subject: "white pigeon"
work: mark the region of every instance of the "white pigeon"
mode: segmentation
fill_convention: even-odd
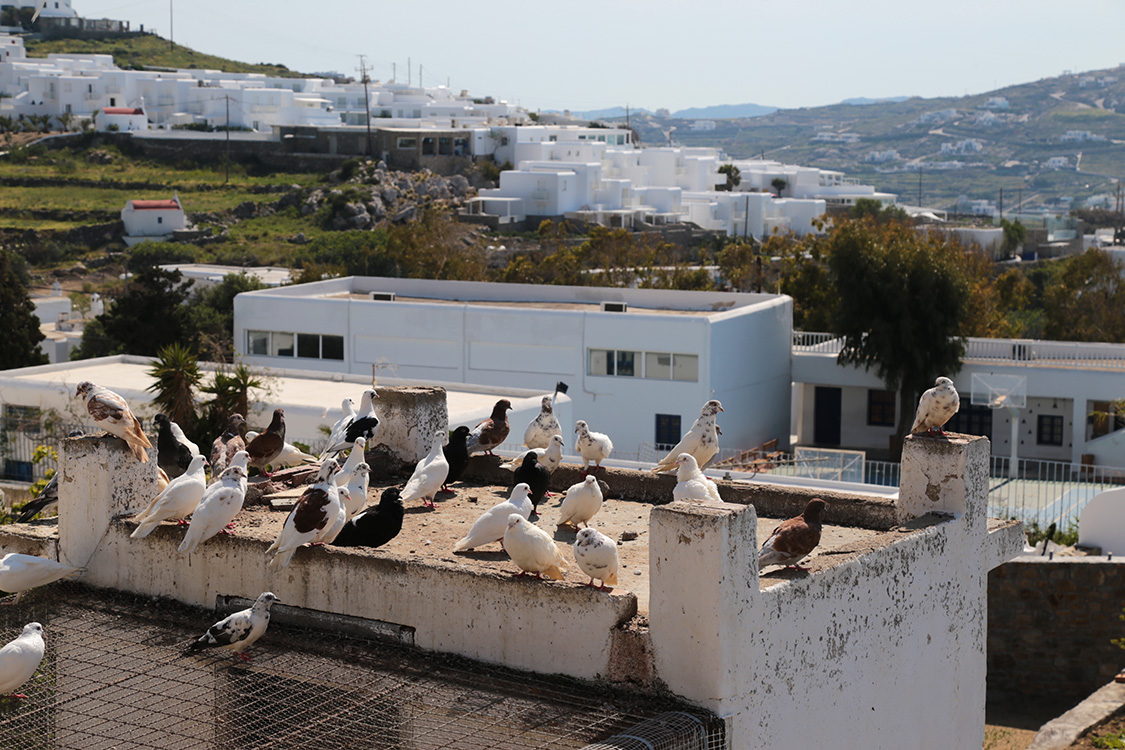
[[[353,503],[349,488],[345,485],[341,485],[337,482],[337,490],[339,494],[339,507],[335,515],[330,517],[324,532],[314,541],[314,545],[318,544],[323,545],[332,544],[347,524],[349,518],[348,509]]]
[[[363,392],[359,411],[345,424],[342,436],[335,442],[329,442],[324,454],[335,454],[353,445],[356,438],[361,436],[365,438],[368,444],[374,445],[374,440],[379,428],[379,421],[374,409],[374,400],[379,397],[374,389],[368,389]]]
[[[914,423],[910,431],[913,434],[924,431],[930,434],[936,432],[942,435],[946,434],[942,428],[957,412],[960,406],[959,395],[951,379],[944,377],[938,377],[935,382],[935,387],[926,390],[920,398]]]
[[[683,500],[700,502],[707,501],[722,502],[717,486],[712,480],[704,475],[693,456],[687,452],[679,454],[676,460],[677,482],[673,491],[673,499],[677,501]]]
[[[152,444],[144,432],[140,422],[134,415],[125,399],[115,392],[88,381],[83,381],[77,387],[76,397],[80,397],[85,401],[88,412],[98,427],[125,441],[133,455],[141,462],[148,462],[148,457],[145,448],[152,448]]]
[[[193,642],[188,648],[189,652],[210,648],[233,652],[242,660],[249,661],[250,657],[242,652],[256,641],[266,632],[270,619],[270,606],[278,600],[271,591],[260,594],[250,608],[236,612],[211,626],[206,633]]]
[[[589,520],[600,511],[603,503],[603,494],[600,486],[595,476],[589,474],[584,480],[569,487],[559,508],[559,516],[558,525],[568,525],[577,527],[579,523],[587,525]]]
[[[241,467],[248,475],[249,461],[249,453],[244,450],[235,453],[235,455],[229,461],[227,468],[234,467]]]
[[[528,452],[536,453],[537,462],[547,468],[548,472],[553,473],[562,462],[564,443],[562,435],[556,434],[549,439],[547,447],[543,448],[535,448],[523,453],[502,465],[502,468],[514,470],[520,466]]]
[[[401,493],[401,499],[404,504],[416,499],[421,499],[426,507],[435,508],[434,497],[444,484],[449,471],[449,464],[443,452],[443,445],[447,436],[445,432],[435,433],[431,450],[416,466],[412,475]]]
[[[353,402],[351,398],[345,398],[341,405],[343,415],[332,427],[324,450],[319,457],[322,461],[327,456],[328,448],[341,442],[349,425],[355,418],[356,414]]]
[[[42,661],[45,651],[45,644],[43,638],[43,626],[37,622],[31,622],[24,626],[20,635],[0,649],[0,695],[12,694],[13,698],[26,698],[26,695],[13,693],[31,679]]]
[[[519,483],[512,489],[509,499],[493,506],[477,518],[467,535],[456,543],[454,551],[468,550],[494,542],[503,540],[509,517],[514,513],[528,519],[534,507],[530,499],[530,486],[526,483]]]
[[[585,421],[579,420],[576,424],[575,431],[578,435],[575,446],[576,451],[583,460],[584,470],[588,472],[589,462],[595,462],[595,473],[600,465],[611,453],[613,449],[613,445],[608,435],[602,433],[590,431]]]
[[[700,415],[672,450],[651,470],[655,472],[671,472],[676,470],[675,463],[678,456],[682,453],[689,453],[694,457],[700,467],[705,466],[719,450],[718,441],[718,429],[716,423],[717,413],[724,411],[719,400],[710,400],[703,405]]]
[[[551,397],[543,396],[541,403],[541,411],[529,424],[525,430],[523,441],[525,446],[531,449],[547,448],[552,436],[557,435],[562,436],[562,430],[557,418],[554,413]]]
[[[45,585],[77,573],[82,572],[86,569],[63,564],[44,557],[15,553],[7,553],[0,561],[0,590],[18,595],[12,604],[18,603],[24,592],[36,587]]]
[[[188,529],[178,549],[181,554],[190,554],[202,543],[233,525],[234,519],[242,508],[247,488],[247,470],[232,460],[232,465],[225,469],[218,479],[207,487],[199,504],[193,513]],[[236,455],[236,459],[247,452],[241,451]]]
[[[188,439],[180,426],[173,421],[169,421],[169,426],[173,435],[179,443],[187,447],[193,457],[201,454],[200,450],[197,444]]]
[[[145,510],[133,519],[139,524],[130,536],[135,539],[144,539],[164,520],[182,519],[191,514],[199,504],[207,487],[205,468],[208,461],[201,455],[196,455],[192,459],[185,473],[174,479],[159,493]]]
[[[275,466],[290,466],[302,463],[313,463],[319,459],[302,451],[294,445],[288,442],[283,441],[283,446],[281,452],[269,463]],[[244,441],[248,444],[261,433],[251,431],[247,431]]]
[[[592,579],[586,586],[592,586],[595,579],[601,581],[600,589],[605,589],[607,584],[611,586],[618,584],[619,557],[616,543],[610,538],[593,527],[588,526],[578,532],[574,547],[575,558],[579,568]]]
[[[356,454],[355,448],[339,473],[335,477],[336,484],[347,491],[347,495],[344,499],[347,521],[360,512],[366,503],[369,486],[369,480],[370,466],[361,460],[349,467],[352,462],[352,456]],[[364,455],[360,450],[358,456]]]
[[[304,544],[323,542],[325,537],[339,523],[341,528],[340,516],[345,513],[339,489],[333,479],[340,465],[332,458],[324,460],[315,483],[306,489],[287,518],[276,539],[266,553],[274,555],[267,565],[272,572],[284,569],[289,563],[296,550]]]
[[[508,518],[507,528],[503,536],[504,549],[520,569],[519,577],[529,574],[534,574],[536,578],[547,577],[556,580],[563,580],[563,571],[567,569],[567,565],[555,542],[550,535],[517,513],[511,513]]]

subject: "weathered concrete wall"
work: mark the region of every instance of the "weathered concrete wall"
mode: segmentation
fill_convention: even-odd
[[[449,428],[446,392],[444,388],[436,387],[394,386],[377,388],[378,397],[375,401],[375,409],[380,418],[379,431],[375,439],[376,445],[383,445],[402,461],[412,465],[428,454],[433,443],[433,435],[438,432],[447,432]]]
[[[1125,627],[1119,618],[1125,603],[1125,562],[1103,557],[1059,557],[1023,556],[990,571],[988,585],[988,688],[990,695],[1039,696],[1046,685],[1052,693],[1076,703],[1109,681],[1125,664],[1125,652],[1110,642],[1125,635]]]

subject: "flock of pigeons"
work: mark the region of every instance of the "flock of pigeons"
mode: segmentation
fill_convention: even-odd
[[[431,450],[417,465],[403,488],[384,489],[378,504],[365,511],[370,467],[364,460],[366,446],[378,434],[379,420],[374,411],[375,390],[364,391],[359,412],[348,398],[342,405],[343,415],[333,427],[314,482],[304,490],[267,553],[269,570],[283,570],[302,544],[381,547],[401,532],[405,504],[416,500],[433,509],[436,494],[461,477],[472,453],[490,453],[508,437],[510,401],[498,400],[490,416],[470,430],[467,426],[434,435]],[[285,441],[284,411],[278,408],[264,432],[242,434],[247,420],[235,413],[223,434],[214,440],[210,456],[213,482],[207,483],[207,460],[176,424],[163,415],[156,416],[160,492],[134,520],[138,523],[130,537],[143,539],[164,521],[177,520],[188,527],[178,552],[188,555],[212,537],[230,530],[245,498],[249,466],[266,473],[271,466],[319,460]],[[568,564],[551,535],[529,520],[547,494],[551,474],[561,465],[564,440],[550,397],[543,397],[540,414],[526,427],[523,440],[529,451],[504,466],[514,470],[511,496],[485,511],[452,549],[458,553],[498,542],[524,575],[561,580]],[[607,487],[596,475],[614,448],[609,437],[577,421],[575,450],[583,459],[585,478],[567,489],[560,505],[557,525],[577,529],[573,550],[576,565],[602,590],[618,584],[619,559],[615,541],[588,523],[602,508]],[[673,500],[701,502],[721,500],[716,484],[700,470],[718,453],[720,401],[710,399],[681,441],[652,470],[677,474]],[[759,551],[759,567],[782,565],[808,570],[798,565],[820,542],[825,501],[813,498],[802,513],[775,528]],[[97,426],[122,439],[138,461],[147,462],[151,444],[123,397],[88,381],[76,389]],[[189,646],[188,652],[215,647],[249,659],[243,652],[265,633],[276,596],[264,591],[250,608],[223,618]],[[35,556],[12,553],[0,558],[0,589],[16,594],[15,605],[24,591],[79,573],[84,569]],[[0,649],[0,694],[11,693],[32,677],[44,655],[43,625],[27,623],[21,635]],[[958,395],[949,378],[941,378],[920,400],[912,432],[938,433],[959,407]]]

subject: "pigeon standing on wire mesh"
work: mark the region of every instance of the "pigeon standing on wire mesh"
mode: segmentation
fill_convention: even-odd
[[[530,449],[538,449],[547,448],[552,436],[557,435],[562,436],[562,429],[554,412],[551,397],[543,395],[541,403],[541,411],[532,421],[525,430],[523,441],[525,446]]]
[[[270,622],[270,608],[278,599],[272,592],[261,593],[251,607],[234,613],[211,626],[206,633],[193,642],[184,653],[211,648],[235,653],[238,658],[244,661],[250,661],[252,657],[241,652],[257,641],[265,632]]]
[[[140,462],[148,462],[148,456],[145,449],[153,446],[144,432],[140,422],[133,414],[124,398],[110,390],[88,381],[83,381],[77,387],[77,397],[83,398],[88,412],[98,427],[125,441],[129,449]]]
[[[524,456],[520,466],[513,472],[513,484],[526,483],[530,489],[530,497],[533,507],[533,514],[537,513],[537,507],[543,499],[549,486],[551,473],[547,468],[538,462],[534,451],[528,451]]]
[[[588,525],[588,521],[599,512],[603,504],[603,493],[597,479],[592,475],[587,475],[583,481],[573,485],[567,490],[564,498],[559,508],[559,519],[557,523],[559,526],[566,525],[577,527],[578,524]]]
[[[260,469],[266,477],[272,477],[271,473],[266,471],[266,467],[276,462],[285,449],[285,432],[284,409],[276,408],[273,413],[271,422],[265,431],[248,440],[246,450],[249,456],[249,465]]]
[[[469,462],[469,455],[466,442],[471,430],[466,426],[459,426],[450,433],[449,442],[443,447],[443,453],[449,466],[449,471],[442,489],[448,491],[448,485],[459,480]]]
[[[510,428],[506,412],[512,409],[511,403],[506,399],[500,399],[494,406],[490,417],[477,424],[470,433],[466,441],[467,449],[470,455],[477,452],[483,452],[487,455],[492,455],[492,450],[503,443],[509,434]]]
[[[331,441],[325,451],[325,455],[334,455],[345,449],[352,447],[356,438],[364,437],[368,445],[374,446],[374,439],[378,432],[379,426],[379,420],[375,413],[373,401],[379,397],[374,389],[366,389],[363,394],[359,410],[353,418],[348,421],[344,429],[343,436],[333,443]]]
[[[531,450],[536,456],[538,463],[544,466],[549,473],[553,473],[562,462],[564,440],[561,435],[553,435],[545,448],[536,448]],[[526,451],[502,465],[502,468],[515,469],[521,464]]]
[[[525,484],[517,484],[512,490],[508,500],[498,503],[485,512],[475,521],[468,534],[457,542],[453,548],[455,552],[472,549],[493,542],[502,541],[507,527],[509,517],[514,513],[528,519],[533,509],[530,497],[530,488]]]
[[[170,479],[175,479],[186,471],[193,457],[200,454],[198,446],[193,442],[187,439],[179,425],[172,421],[165,414],[157,414],[153,420],[157,429],[157,442],[158,464],[166,473]]]
[[[64,564],[44,557],[15,553],[7,553],[0,561],[0,591],[17,594],[12,604],[18,603],[26,591],[82,572],[86,569]]]
[[[574,546],[575,558],[579,568],[592,579],[586,586],[592,586],[595,579],[601,581],[599,589],[605,589],[607,585],[612,586],[619,584],[617,574],[620,566],[617,545],[612,539],[593,527],[588,526],[579,531]]]
[[[181,520],[192,513],[201,501],[207,486],[205,468],[207,461],[202,455],[194,457],[186,472],[171,481],[167,487],[159,493],[144,511],[133,519],[140,525],[129,536],[134,539],[144,539],[164,520]]]
[[[673,490],[673,499],[677,501],[691,501],[702,502],[707,501],[722,502],[717,485],[701,471],[694,457],[689,453],[680,453],[674,464],[677,472],[677,483]]]
[[[266,551],[273,556],[266,566],[272,571],[284,569],[289,563],[297,548],[307,543],[321,542],[325,535],[331,532],[343,510],[339,489],[335,483],[334,476],[340,467],[335,459],[329,458],[322,464],[315,483],[306,488],[287,518],[275,541]]]
[[[716,423],[717,413],[724,411],[719,400],[710,400],[703,405],[700,415],[677,444],[652,470],[657,473],[676,471],[676,459],[682,453],[690,453],[701,467],[705,466],[718,452],[718,427]]]
[[[401,531],[405,512],[399,489],[392,487],[384,490],[377,505],[357,515],[349,521],[331,544],[335,546],[346,547],[362,546],[376,548],[384,545],[396,537]]]
[[[449,465],[444,456],[443,447],[445,435],[444,431],[434,434],[431,450],[416,466],[412,475],[402,491],[402,500],[404,504],[420,498],[426,508],[435,508],[434,498],[446,481],[449,470]]]
[[[916,414],[916,418],[910,431],[913,435],[924,431],[928,434],[936,433],[946,435],[942,428],[957,412],[960,406],[959,395],[951,379],[944,377],[938,377],[935,382],[935,386],[925,391],[920,398]]]
[[[590,461],[595,463],[594,473],[599,469],[602,461],[609,457],[613,449],[613,444],[607,434],[590,431],[586,421],[580,420],[576,424],[575,431],[578,435],[575,446],[576,451],[583,460],[584,472],[588,474]]]
[[[243,451],[236,455],[231,465],[220,475],[218,479],[206,488],[202,499],[192,515],[188,529],[178,549],[181,554],[190,554],[202,543],[219,533],[234,526],[234,519],[242,507],[247,487],[247,472],[243,465],[239,465],[240,459],[245,460]]]
[[[241,414],[235,413],[229,417],[225,431],[213,441],[210,457],[212,476],[217,476],[223,472],[229,464],[231,458],[240,450],[245,450],[246,443],[243,437],[246,427],[246,420]]]
[[[759,570],[769,565],[783,565],[803,570],[809,570],[797,564],[815,549],[820,542],[822,531],[822,515],[827,503],[820,499],[811,499],[801,515],[787,520],[775,528],[760,550],[759,559]]]
[[[31,679],[42,661],[45,651],[45,644],[43,638],[43,626],[37,622],[31,622],[24,626],[20,635],[0,649],[0,695],[10,695],[14,698],[22,699],[28,696],[14,692]]]
[[[333,426],[330,431],[326,444],[325,450],[320,454],[319,459],[322,460],[327,457],[329,447],[336,445],[342,441],[346,432],[347,428],[355,418],[356,414],[352,398],[345,398],[341,405],[343,415]]]
[[[516,577],[532,574],[537,578],[544,576],[556,580],[564,580],[563,572],[568,566],[551,536],[517,513],[508,516],[507,528],[504,534],[504,549],[520,569]]]

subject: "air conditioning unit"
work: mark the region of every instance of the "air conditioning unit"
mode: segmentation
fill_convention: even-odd
[[[627,312],[627,303],[621,302],[601,302],[601,310],[604,312],[618,312],[622,313]]]
[[[380,292],[376,291],[369,294],[372,301],[395,301],[396,297],[395,293],[391,292]]]

